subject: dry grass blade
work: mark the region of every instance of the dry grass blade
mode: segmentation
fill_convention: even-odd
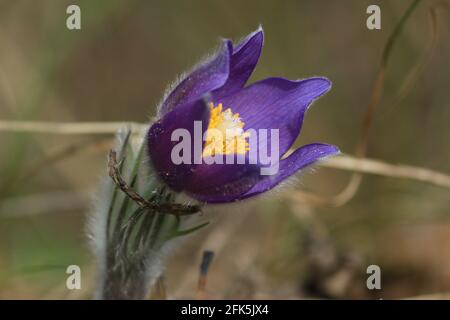
[[[34,163],[29,167],[24,170],[19,176],[16,181],[16,184],[20,182],[25,181],[39,173],[41,169],[49,167],[49,166],[62,160],[74,156],[79,153],[93,151],[99,152],[104,151],[110,148],[113,142],[113,138],[102,138],[100,139],[90,140],[90,141],[66,145],[60,148],[52,150],[46,155],[42,158]]]
[[[407,76],[404,82],[392,104],[394,107],[400,103],[412,90],[415,86],[419,78],[423,72],[430,61],[434,53],[437,46],[439,35],[438,31],[437,12],[437,6],[429,7],[430,27],[430,40],[426,50],[421,59],[412,69]]]
[[[343,155],[338,157],[332,158],[320,164],[321,166],[345,170],[379,175],[397,178],[402,178],[425,182],[430,183],[436,186],[447,188],[450,188],[450,176],[446,174],[428,169],[413,166],[397,164],[399,165],[390,164],[374,159],[360,159],[349,156]]]
[[[41,133],[67,135],[78,135],[111,134],[115,134],[120,129],[127,126],[131,129],[132,132],[137,133],[148,127],[148,125],[139,123],[127,122],[69,122],[65,123],[30,121],[18,121],[0,120],[0,131],[9,132],[18,132]]]
[[[373,159],[357,158],[348,155],[329,159],[320,165],[332,168],[357,172],[360,173],[371,173],[385,176],[406,178],[431,183],[439,186],[448,187],[448,175],[434,171],[425,168],[415,167],[400,164],[396,165]],[[145,129],[147,125],[139,123],[102,123],[99,129],[93,129],[94,123],[45,123],[46,129],[41,131],[42,122],[24,121],[15,121],[11,123],[8,121],[0,121],[0,131],[22,132],[22,128],[27,132],[57,134],[102,134],[106,133],[115,134],[118,128],[134,126],[140,130]],[[65,156],[62,155],[66,154],[67,150],[63,150],[60,155],[59,151],[52,161],[57,161]],[[69,152],[72,153],[72,147],[68,147]],[[373,166],[376,161],[377,165]]]
[[[380,102],[384,86],[386,69],[391,55],[392,49],[406,22],[422,0],[414,0],[408,8],[391,34],[384,48],[381,60],[381,64],[374,83],[366,112],[363,118],[360,139],[357,145],[355,153],[357,158],[363,158],[366,154],[369,142],[371,129],[373,125],[374,116]],[[363,177],[360,173],[355,172],[346,186],[341,192],[332,198],[319,200],[319,202],[328,203],[334,206],[342,206],[354,197],[361,184]]]

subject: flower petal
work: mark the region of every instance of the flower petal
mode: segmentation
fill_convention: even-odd
[[[279,129],[279,153],[281,157],[292,145],[300,132],[305,112],[313,101],[328,91],[331,87],[331,83],[328,79],[317,77],[296,81],[292,81],[281,78],[269,78],[253,84],[232,95],[223,98],[215,103],[222,103],[226,107],[231,108],[233,112],[239,113],[242,120],[245,124],[244,129]],[[267,140],[270,141],[270,130],[267,136]]]
[[[264,39],[264,34],[261,27],[249,35],[234,48],[231,58],[229,76],[227,82],[221,87],[215,90],[213,94],[214,99],[225,96],[237,91],[243,87],[251,75],[257,64],[261,53]]]
[[[243,199],[251,197],[267,191],[273,188],[281,182],[292,175],[299,170],[304,168],[316,162],[317,161],[340,153],[339,149],[335,146],[326,144],[313,143],[311,144],[305,145],[299,148],[286,158],[280,161],[278,173],[275,175],[265,176],[240,198]]]
[[[195,167],[193,172],[186,187],[185,192],[197,200],[210,203],[235,201],[235,199],[242,195],[253,187],[259,180],[259,165],[250,165],[247,157],[244,164],[232,163],[214,164],[208,164],[204,163]]]
[[[158,111],[159,115],[163,115],[174,109],[177,106],[199,99],[205,94],[218,88],[224,85],[228,78],[230,69],[230,62],[232,51],[232,43],[228,40],[224,40],[220,50],[212,59],[194,68],[194,70],[190,73],[172,90],[164,100]]]
[[[170,187],[176,191],[182,191],[192,172],[196,164],[175,164],[172,158],[172,150],[180,141],[171,141],[172,133],[177,129],[185,129],[190,136],[190,149],[193,153],[194,147],[194,121],[201,121],[202,129],[201,138],[208,127],[209,117],[209,108],[204,100],[198,100],[180,106],[168,113],[150,127],[147,136],[148,153],[155,170],[163,181]],[[191,153],[190,157],[194,163],[192,154]]]

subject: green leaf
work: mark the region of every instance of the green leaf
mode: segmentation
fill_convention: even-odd
[[[178,230],[168,237],[167,241],[168,240],[178,237],[190,234],[210,224],[209,220],[208,222],[203,223],[194,227],[184,230]]]

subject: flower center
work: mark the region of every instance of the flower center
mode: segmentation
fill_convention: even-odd
[[[223,111],[223,105],[220,103],[215,107],[213,102],[209,103],[210,113],[210,118],[205,139],[205,145],[203,151],[203,157],[212,156],[219,154],[244,154],[250,149],[247,140],[250,134],[243,129],[245,124],[240,118],[238,113],[233,113],[230,107]]]

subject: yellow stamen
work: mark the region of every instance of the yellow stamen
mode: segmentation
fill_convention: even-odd
[[[246,139],[249,137],[249,133],[243,130],[245,123],[241,120],[238,113],[233,114],[232,110],[229,108],[223,111],[223,107],[221,103],[218,104],[216,108],[212,102],[209,103],[210,113],[210,118],[206,134],[205,145],[203,151],[203,157],[212,156],[219,154],[245,154],[249,149],[249,145]]]

